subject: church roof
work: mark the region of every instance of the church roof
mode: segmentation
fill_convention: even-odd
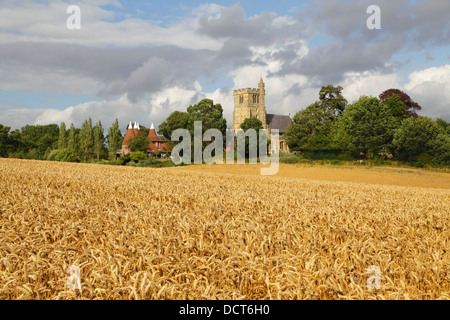
[[[291,120],[290,116],[286,115],[266,114],[266,121],[270,130],[277,129],[279,130],[279,134],[282,135],[286,132],[287,128],[291,125]]]

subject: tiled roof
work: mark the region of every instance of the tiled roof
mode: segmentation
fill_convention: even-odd
[[[286,132],[287,128],[291,125],[291,120],[290,116],[286,115],[266,114],[266,119],[268,126],[270,130],[277,129],[279,130],[279,134],[282,135]]]

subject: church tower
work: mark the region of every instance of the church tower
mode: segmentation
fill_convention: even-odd
[[[265,87],[262,77],[258,85],[259,95],[259,103],[258,114],[257,118],[262,122],[263,128],[263,129],[267,129],[268,128],[266,120],[266,116],[265,99]]]
[[[258,85],[258,89],[254,88],[250,88],[234,90],[234,100],[233,123],[232,129],[236,130],[240,129],[240,124],[247,118],[257,117],[262,123],[264,129],[268,128],[266,121],[265,96],[265,86],[262,77]]]

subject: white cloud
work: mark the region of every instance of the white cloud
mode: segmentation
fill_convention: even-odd
[[[51,42],[77,44],[100,47],[113,46],[129,47],[153,45],[174,45],[188,49],[220,49],[222,42],[196,33],[195,29],[197,25],[197,16],[186,18],[167,27],[158,26],[158,21],[146,20],[134,17],[130,17],[118,22],[110,21],[116,17],[115,11],[103,9],[98,6],[109,3],[113,5],[120,6],[117,1],[87,1],[79,4],[81,12],[81,30],[69,30],[66,26],[66,21],[69,16],[66,11],[69,4],[57,1],[39,3],[19,1],[0,7],[0,43],[8,43],[12,41],[28,41]],[[210,6],[198,11],[197,15],[205,10],[209,11],[213,10],[214,6]]]
[[[380,72],[368,71],[363,72],[354,72],[345,74],[344,79],[341,85],[343,89],[342,95],[347,99],[349,103],[359,99],[363,95],[377,97],[386,90],[393,88],[400,88],[400,79],[396,73],[384,74]]]
[[[426,115],[435,118],[440,117],[450,122],[450,63],[439,67],[435,67],[413,72],[409,76],[409,81],[405,86],[407,92],[413,100],[419,103],[422,107],[421,115]]]

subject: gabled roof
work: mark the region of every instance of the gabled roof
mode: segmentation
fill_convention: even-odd
[[[266,114],[266,121],[270,130],[277,129],[279,130],[279,134],[282,135],[286,132],[287,128],[291,125],[291,120],[290,116],[286,115]]]

